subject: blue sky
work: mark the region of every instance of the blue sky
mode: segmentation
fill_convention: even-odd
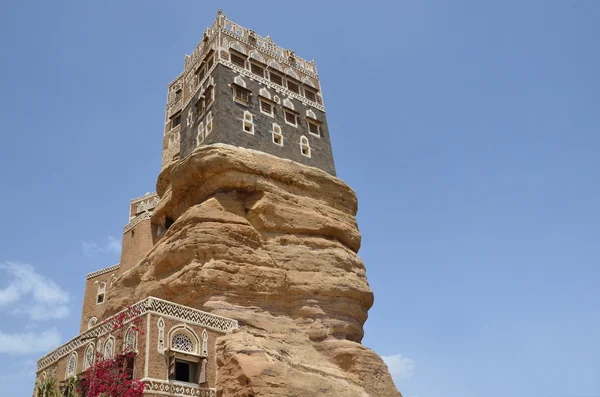
[[[220,7],[232,19],[307,58],[315,58],[322,82],[338,175],[357,191],[359,199],[359,223],[363,238],[362,254],[376,299],[366,324],[364,344],[385,356],[404,397],[536,397],[600,397],[600,244],[599,184],[600,70],[600,1],[397,1],[212,2],[107,1],[101,2],[4,0],[0,5],[0,113],[3,119],[0,152],[1,207],[4,211],[0,239],[0,379],[6,396],[31,396],[35,360],[78,331],[85,274],[118,262],[121,231],[127,220],[128,200],[153,190],[158,172],[167,84],[183,69],[183,54],[191,52]]]

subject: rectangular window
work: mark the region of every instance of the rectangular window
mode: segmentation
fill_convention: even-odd
[[[245,59],[242,57],[237,55],[237,54],[232,53],[230,54],[231,60],[231,62],[236,65],[242,67],[240,68],[245,68]]]
[[[307,121],[309,132],[310,133],[317,136],[320,136],[320,125],[314,122],[310,121],[307,120]]]
[[[196,383],[196,377],[197,363],[187,361],[174,358],[171,358],[175,360],[174,372],[172,376],[172,380],[190,383]]]
[[[207,107],[212,103],[213,99],[213,86],[209,86],[205,91],[203,95],[204,95],[204,97],[205,103]]]
[[[234,86],[235,96],[235,100],[248,104],[249,102],[250,95],[250,91],[242,87],[236,85]]]
[[[248,133],[253,134],[254,134],[254,127],[253,118],[254,116],[250,113],[246,111],[244,112],[243,123],[243,130]]]
[[[180,89],[176,91],[175,96],[175,101],[178,101],[182,99],[182,90]]]
[[[204,103],[205,103],[203,98],[201,98],[196,102],[195,107],[195,109],[196,117],[200,117],[204,112],[205,111],[205,107]]]
[[[286,123],[290,124],[294,126],[297,126],[297,123],[296,114],[293,113],[288,111],[284,111],[285,115],[285,119]]]
[[[260,66],[256,64],[252,63],[251,64],[251,72],[262,77],[264,77],[264,69]]]
[[[181,112],[179,112],[179,113],[172,117],[171,118],[171,129],[172,129],[180,125],[181,123]]]
[[[209,69],[213,66],[214,62],[214,56],[212,56],[208,59],[207,64],[207,68]]]
[[[299,85],[296,83],[288,79],[287,82],[287,86],[289,90],[295,93],[299,93]]]
[[[261,100],[260,103],[261,108],[261,112],[270,116],[273,116],[273,108],[272,104],[264,100]]]
[[[200,67],[196,72],[197,80],[198,84],[203,79],[205,75],[205,71],[204,67]]]
[[[315,102],[316,102],[316,93],[310,90],[305,88],[305,97],[309,100]]]
[[[104,293],[102,293],[97,295],[97,304],[100,304],[104,302]]]
[[[212,111],[210,111],[207,115],[205,121],[205,137],[209,135],[207,134],[210,134],[213,128],[213,120]]]
[[[270,81],[281,86],[283,86],[283,81],[281,76],[275,73],[271,72],[269,74],[270,78]]]

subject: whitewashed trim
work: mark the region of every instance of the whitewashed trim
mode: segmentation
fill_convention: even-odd
[[[132,204],[138,201],[141,201],[150,198],[154,196],[158,196],[156,192],[149,192],[144,195],[139,197],[134,198],[130,200],[130,204]]]
[[[136,226],[142,221],[150,219],[152,215],[152,212],[148,211],[146,211],[136,217],[124,227],[123,233],[126,233],[132,229]]]
[[[274,90],[275,92],[280,93],[298,100],[307,106],[312,107],[325,112],[325,110],[323,106],[316,102],[311,101],[299,94],[295,93],[288,89],[284,87],[278,85],[265,78],[259,76],[252,73],[252,72],[242,68],[226,60],[219,58],[215,64],[222,64],[228,67],[238,73],[253,80],[255,80],[268,87]]]
[[[112,266],[90,273],[86,276],[86,280],[111,272],[119,269],[120,265],[121,264],[117,264]]]
[[[172,381],[171,382],[163,380],[151,378],[145,378],[140,381],[145,383],[146,387],[143,394],[157,394],[171,396],[180,396],[203,397],[216,397],[216,389],[212,388],[203,388],[191,383],[176,383]]]
[[[154,297],[149,297],[131,306],[132,310],[140,312],[138,316],[126,318],[124,324],[131,322],[133,319],[149,313],[164,317],[178,320],[187,323],[207,328],[218,332],[225,333],[238,328],[238,324],[237,320],[232,319],[188,307]],[[116,322],[116,317],[123,313],[127,313],[127,309],[125,309],[87,331],[82,333],[77,336],[40,359],[37,363],[37,367],[38,371],[44,369],[85,344],[90,340],[111,333],[114,329],[114,325]]]

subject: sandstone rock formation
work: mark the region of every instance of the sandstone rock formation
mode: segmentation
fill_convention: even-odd
[[[157,185],[161,201],[153,216],[154,224],[171,217],[174,222],[149,253],[139,264],[116,280],[107,305],[107,313],[115,312],[126,305],[151,295],[239,320],[240,330],[224,336],[217,342],[218,388],[224,396],[338,396],[377,397],[400,396],[382,359],[375,353],[360,344],[368,309],[373,305],[373,294],[367,282],[364,264],[358,256],[360,237],[355,218],[357,202],[354,192],[340,180],[320,170],[259,152],[220,144],[197,148],[191,155],[180,161],[174,160],[162,170]]]

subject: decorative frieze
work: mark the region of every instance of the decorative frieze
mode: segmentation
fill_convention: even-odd
[[[295,98],[307,106],[309,106],[320,110],[324,112],[325,111],[324,107],[320,104],[309,100],[303,96],[295,93],[283,87],[276,84],[265,78],[256,75],[252,73],[248,70],[240,67],[226,60],[220,59],[219,58],[218,62],[232,69],[240,74],[249,78],[255,80],[279,93],[284,94],[289,97]]]
[[[151,218],[152,214],[152,212],[147,211],[137,216],[128,224],[124,227],[124,229],[123,233],[126,233],[132,229],[138,224],[143,221]]]
[[[171,396],[180,396],[203,397],[216,397],[216,389],[210,388],[203,388],[190,384],[182,385],[161,380],[155,379],[142,379],[146,386],[145,392],[152,394],[161,394]]]
[[[117,264],[112,266],[90,273],[86,276],[87,281],[88,280],[95,277],[114,271],[119,269],[120,265],[121,264]]]
[[[149,297],[116,314],[87,331],[74,338],[40,359],[37,364],[38,370],[44,369],[88,342],[92,339],[95,339],[108,334],[113,331],[116,323],[116,319],[125,312],[126,317],[124,323],[128,323],[134,319],[149,313],[171,318],[217,331],[218,332],[228,332],[238,327],[238,322],[235,320],[216,315],[157,298]],[[138,313],[134,316],[132,313]]]

